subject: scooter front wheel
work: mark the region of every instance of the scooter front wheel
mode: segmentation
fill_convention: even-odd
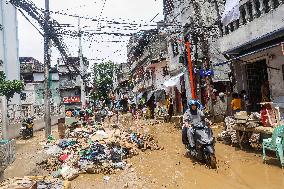
[[[208,162],[210,166],[212,169],[216,169],[217,167],[217,163],[216,159],[215,154],[211,154],[208,156],[209,160]]]

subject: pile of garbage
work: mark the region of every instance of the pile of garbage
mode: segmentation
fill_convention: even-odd
[[[128,131],[122,131],[118,128],[104,128],[101,126],[96,125],[92,126],[89,125],[83,126],[69,128],[66,133],[66,138],[57,140],[50,136],[44,147],[45,151],[49,156],[49,158],[39,164],[42,168],[50,172],[53,177],[57,178],[61,177],[67,180],[71,180],[77,177],[80,173],[99,174],[97,173],[112,174],[118,169],[123,169],[127,167],[126,159],[139,154],[140,151],[144,151],[148,149],[153,150],[159,150],[161,149],[157,143],[151,135]]]
[[[225,118],[225,126],[224,131],[221,132],[218,137],[226,143],[230,144],[233,143],[231,144],[236,144],[238,143],[237,132],[234,128],[234,127],[236,124],[236,122],[234,118],[229,116]]]
[[[218,135],[218,139],[223,141],[227,144],[237,144],[238,142],[237,132],[236,129],[233,129],[237,126],[242,127],[248,128],[247,129],[251,128],[255,128],[260,126],[260,124],[256,122],[254,122],[246,121],[246,122],[242,124],[238,124],[235,118],[231,116],[229,116],[225,118],[225,126],[224,131],[223,131]],[[249,143],[258,143],[260,138],[260,133],[252,133],[252,134],[249,139]],[[249,116],[249,119],[253,119],[255,120],[259,119],[260,115],[258,113],[254,113]]]
[[[1,184],[0,182],[0,188],[3,189],[27,189],[25,188],[34,189],[70,189],[71,187],[70,183],[67,182],[59,179],[50,178],[42,177],[26,177],[22,178],[5,179]]]

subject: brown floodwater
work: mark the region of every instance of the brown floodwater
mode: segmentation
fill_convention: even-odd
[[[104,188],[108,189],[131,188],[172,188],[209,189],[280,189],[284,189],[284,170],[280,168],[280,164],[272,152],[265,165],[262,161],[262,153],[255,151],[247,151],[217,142],[216,145],[216,155],[218,163],[218,168],[213,170],[204,165],[185,157],[185,149],[181,142],[181,137],[180,130],[174,128],[172,124],[163,124],[142,126],[142,122],[134,123],[127,122],[128,124],[123,123],[126,128],[130,126],[134,130],[140,130],[153,134],[160,144],[165,149],[156,151],[147,151],[127,160],[132,166],[113,175],[107,175],[111,178],[108,181],[104,180],[104,175],[81,175],[72,182],[72,188],[81,189],[91,189]],[[17,159],[5,172],[5,177],[20,177],[25,175],[44,174],[44,171],[38,169],[35,162],[41,159],[42,154],[39,142],[43,140],[43,132],[38,132],[33,140],[25,141],[19,140],[17,146]]]

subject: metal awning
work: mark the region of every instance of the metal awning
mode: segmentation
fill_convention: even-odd
[[[169,87],[173,87],[178,85],[180,81],[180,77],[184,75],[184,73],[181,73],[177,75],[164,82],[164,86],[168,88]]]
[[[262,48],[248,53],[232,58],[231,59],[220,63],[214,64],[213,63],[213,67],[221,66],[227,64],[231,63],[232,61],[239,60],[244,57],[256,54],[257,53],[270,49],[275,47],[280,46],[283,44],[284,44],[284,42],[282,42],[280,43],[274,44],[267,47]]]

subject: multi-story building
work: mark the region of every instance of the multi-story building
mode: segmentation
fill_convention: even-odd
[[[86,58],[83,58],[84,65],[83,72],[81,71],[79,58],[77,57],[69,57],[66,61],[65,63],[62,59],[58,59],[58,66],[60,85],[59,87],[60,91],[60,95],[62,99],[62,103],[65,105],[65,109],[77,107],[81,107],[82,104],[81,99],[81,79],[80,72],[83,73],[87,73],[87,71],[89,64]],[[88,87],[86,87],[86,96],[88,96]],[[85,86],[89,86],[87,83]]]
[[[113,86],[114,90],[114,94],[117,100],[121,99],[123,96],[123,95],[127,94],[130,98],[132,96],[132,92],[130,89],[130,69],[129,64],[125,63],[122,63],[118,65],[116,70],[114,73],[114,81]]]
[[[169,78],[167,56],[167,46],[166,39],[164,34],[160,33],[158,29],[151,29],[153,30],[142,31],[135,34],[130,40],[128,46],[128,63],[130,67],[130,71],[132,80],[131,82],[133,86],[133,92],[136,99],[136,103],[139,104],[141,99],[146,102],[150,100],[154,102],[155,101],[159,101],[158,97],[163,99],[165,95],[161,95],[164,91],[165,88],[163,84]]]
[[[30,115],[43,116],[44,106],[44,67],[42,63],[35,59],[31,57],[20,57],[20,66],[21,78],[25,85],[25,87],[21,94],[21,99],[22,109],[23,115]],[[51,107],[52,111],[51,112],[55,114],[59,114],[60,108],[61,99],[59,93],[59,77],[58,72],[56,68],[52,68],[50,71],[50,78],[49,82],[51,94]]]
[[[245,89],[248,93],[251,106],[249,110],[259,110],[260,107],[259,102],[266,101],[272,101],[276,103],[281,107],[284,108],[284,59],[284,47],[283,43],[284,39],[284,23],[283,19],[284,5],[284,1],[280,0],[241,0],[239,5],[240,17],[236,20],[224,27],[224,36],[220,37],[215,45],[220,49],[221,53],[228,55],[231,59],[229,61],[221,62],[214,65],[217,67],[228,64],[232,66],[234,73],[234,90],[238,92]]]
[[[0,1],[0,71],[4,72],[8,80],[20,80],[20,75],[19,52],[18,31],[17,12],[15,7],[11,5],[8,1]],[[15,94],[13,98],[8,102],[7,108],[8,119],[12,122],[17,121],[21,119],[21,114],[20,95]],[[1,103],[6,102],[1,100],[0,105],[1,107],[5,107]],[[4,111],[7,111],[1,109],[0,114]],[[0,117],[2,118],[2,114]]]
[[[176,0],[164,0],[165,31],[167,32],[168,36],[169,61],[171,75],[176,77],[174,78],[180,77],[181,84],[185,84],[180,88],[185,88],[187,99],[191,99],[193,97],[191,88],[193,83],[198,97],[203,103],[208,104],[212,96],[213,88],[217,88],[220,93],[226,90],[225,84],[228,82],[228,73],[230,73],[230,68],[226,65],[218,69],[210,66],[210,62],[223,61],[225,58],[214,45],[210,45],[214,42],[221,33],[219,29],[220,27],[218,20],[219,9],[222,10],[224,2],[223,0],[210,1],[196,0],[195,1],[187,0],[180,1]],[[191,57],[194,73],[192,78],[189,77],[189,72],[187,62],[187,51],[184,43],[188,40],[190,43]]]
[[[20,79],[20,74],[19,53],[18,30],[17,14],[16,9],[15,7],[8,2],[4,1],[1,1],[0,4],[0,63],[1,61],[0,69],[5,72],[6,76],[8,80]]]

